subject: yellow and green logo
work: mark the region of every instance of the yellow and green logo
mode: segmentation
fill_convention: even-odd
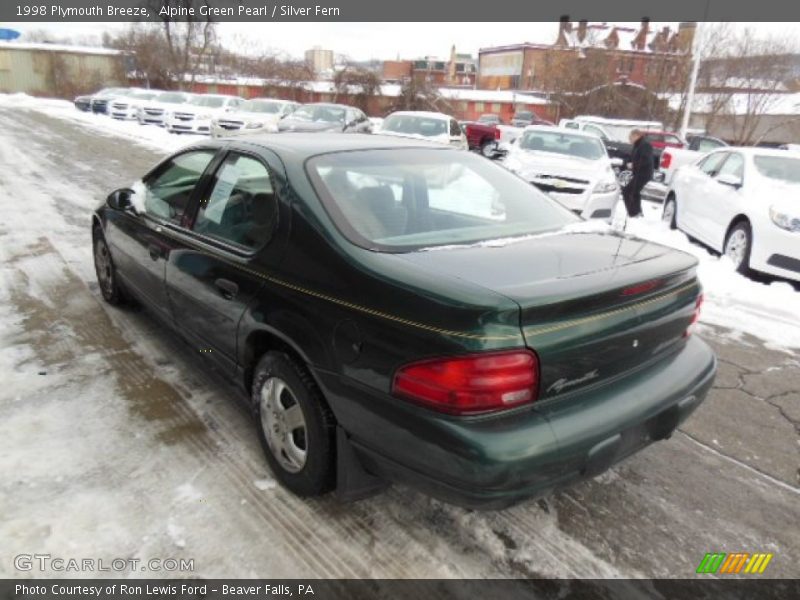
[[[773,553],[756,553],[752,554],[740,552],[741,553],[707,553],[702,560],[696,571],[697,573],[708,574],[762,574],[773,557]]]

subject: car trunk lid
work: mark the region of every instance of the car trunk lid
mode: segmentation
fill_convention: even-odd
[[[492,247],[480,246],[412,253],[404,257],[418,264],[496,291],[514,300],[520,306],[520,326],[528,346],[538,353],[541,365],[540,401],[563,396],[594,385],[602,385],[672,352],[684,342],[684,335],[693,315],[700,288],[695,276],[696,259],[686,254],[646,241],[610,233],[558,233]]]

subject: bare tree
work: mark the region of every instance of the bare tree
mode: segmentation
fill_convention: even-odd
[[[705,115],[705,128],[710,131],[717,131],[736,145],[750,145],[763,136],[764,117],[772,112],[787,91],[786,83],[790,78],[790,63],[784,58],[797,50],[797,44],[794,38],[780,36],[758,37],[753,29],[747,28],[737,32],[726,31],[726,35],[720,35],[718,30],[711,33],[697,86],[704,102],[701,112]]]
[[[454,114],[454,107],[439,93],[439,90],[432,86],[429,82],[419,78],[411,77],[403,82],[398,96],[392,109],[393,111],[404,110],[427,110],[441,112],[448,114]]]
[[[338,101],[339,95],[346,95],[357,106],[364,111],[368,111],[369,99],[380,94],[381,84],[381,77],[376,71],[352,64],[349,59],[343,58],[344,67],[335,73],[333,81],[335,92],[334,101]]]

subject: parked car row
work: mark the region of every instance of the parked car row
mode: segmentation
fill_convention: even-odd
[[[326,103],[303,104],[292,101],[268,98],[254,98],[247,100],[238,96],[222,94],[195,94],[179,91],[146,90],[137,88],[105,88],[93,95],[76,97],[74,104],[80,110],[103,114],[122,120],[136,120],[143,125],[157,125],[173,133],[203,134],[218,137],[265,131],[331,131],[369,133],[373,130],[372,123],[360,109],[342,104]]]

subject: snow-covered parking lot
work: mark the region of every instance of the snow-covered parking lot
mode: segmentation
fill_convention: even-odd
[[[733,266],[660,223],[660,205],[647,205],[645,219],[627,223],[628,232],[689,251],[698,257],[706,298],[700,331],[720,357],[720,371],[709,399],[671,440],[654,445],[601,476],[544,500],[526,502],[503,512],[473,512],[446,505],[399,486],[356,504],[340,504],[334,497],[300,500],[274,484],[249,417],[235,390],[204,367],[199,356],[138,310],[116,310],[101,302],[93,271],[89,217],[110,190],[131,183],[163,155],[197,139],[171,135],[161,129],[79,112],[66,102],[0,95],[0,255],[2,262],[0,333],[0,577],[30,576],[14,568],[14,555],[42,553],[63,557],[193,558],[197,577],[692,577],[705,552],[771,552],[770,577],[800,576],[800,293],[791,283],[749,280],[734,272]],[[157,573],[185,577],[186,572]]]

